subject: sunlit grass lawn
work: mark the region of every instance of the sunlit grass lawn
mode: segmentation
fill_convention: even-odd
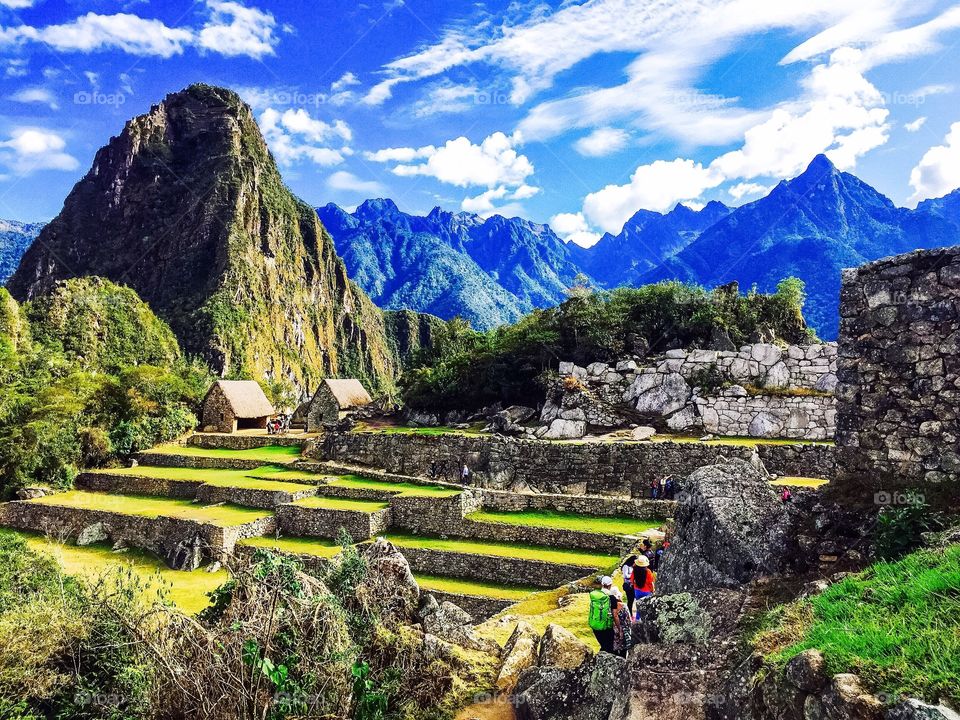
[[[423,590],[434,591],[471,595],[516,601],[521,600],[536,592],[538,589],[520,586],[512,586],[448,577],[441,577],[416,574],[415,578]]]
[[[538,634],[542,634],[549,624],[558,624],[571,632],[595,650],[599,647],[595,637],[587,622],[589,610],[589,593],[570,593],[565,587],[556,590],[538,591],[477,627],[477,633],[482,637],[488,637],[503,646],[516,626],[516,620],[523,620],[531,624]],[[564,606],[560,607],[559,598],[566,598]]]
[[[334,540],[316,537],[255,537],[241,540],[240,544],[248,546],[269,549],[288,553],[308,555],[329,558],[334,556],[340,552],[341,546]]]
[[[389,507],[388,503],[374,500],[358,499],[351,499],[323,496],[315,496],[299,500],[292,504],[301,507],[371,513]]]
[[[282,446],[276,445],[240,450],[221,448],[208,448],[193,446],[185,446],[174,444],[164,444],[151,449],[146,453],[167,454],[195,457],[252,460],[283,463],[294,461],[300,457],[301,451],[298,446]]]
[[[300,476],[295,472],[287,472],[283,467],[267,466],[250,471],[213,468],[193,468],[150,466],[137,466],[131,468],[109,469],[97,472],[118,475],[127,475],[176,481],[195,481],[220,487],[234,487],[250,489],[277,490],[295,492],[307,489],[308,485],[304,483],[284,482],[282,478]],[[317,476],[318,481],[323,477]]]
[[[824,479],[801,477],[781,477],[771,483],[772,485],[779,486],[814,488],[818,488],[829,483],[829,481]]]
[[[921,698],[933,702],[941,698],[960,703],[960,546],[954,545],[944,551],[930,550],[918,551],[895,562],[878,562],[862,573],[846,577],[812,599],[785,606],[774,614],[756,640],[758,647],[779,665],[810,647],[824,652],[828,674],[852,672],[858,674],[873,691]]]
[[[374,490],[392,492],[402,496],[441,497],[452,497],[463,491],[459,489],[432,485],[422,485],[404,482],[395,482],[365,478],[352,475],[339,477],[327,483],[333,487]]]
[[[586,551],[557,549],[549,547],[507,543],[427,537],[408,534],[390,533],[387,538],[399,548],[413,548],[512,558],[525,559],[584,566],[586,574],[586,568],[603,568],[615,566],[619,559],[615,556]]]
[[[194,520],[222,526],[238,525],[266,517],[273,514],[267,511],[228,504],[203,506],[193,503],[189,500],[136,495],[111,494],[78,490],[54,494],[28,501],[36,504],[104,511],[155,518],[160,516]]]
[[[147,598],[150,602],[157,598],[164,584],[169,586],[167,598],[186,613],[197,613],[210,603],[207,594],[225,582],[230,577],[225,569],[211,572],[200,569],[192,572],[173,570],[152,554],[133,548],[118,553],[103,545],[95,545],[82,547],[59,543],[38,534],[22,533],[29,547],[36,552],[46,553],[56,558],[66,574],[83,577],[92,581],[118,567],[129,567],[145,582],[147,590],[157,594]]]
[[[621,535],[639,534],[659,527],[662,521],[656,520],[646,520],[622,516],[604,517],[546,510],[516,512],[496,511],[480,511],[467,515],[467,519],[474,521],[581,531],[606,534]]]

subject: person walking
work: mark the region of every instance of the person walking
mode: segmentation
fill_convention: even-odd
[[[642,554],[649,562],[652,565],[656,556],[655,553],[652,542],[649,538],[644,538],[642,542]]]
[[[645,555],[641,555],[635,562],[633,577],[634,594],[636,599],[648,597],[654,594],[655,590],[656,572],[649,568],[650,563],[648,559]],[[635,617],[638,622],[640,619],[640,603],[635,604],[636,610]]]
[[[621,568],[621,572],[623,580],[623,585],[624,597],[628,610],[632,616],[634,599],[633,582],[632,584],[634,567],[637,555],[630,555],[624,562]]]
[[[616,601],[616,597],[612,597],[605,589],[612,589],[612,579],[608,576],[601,578],[601,588],[595,589],[589,594],[589,607],[588,624],[594,634],[602,652],[614,653],[614,623],[612,607]]]
[[[651,483],[651,499],[658,499],[659,485],[659,481],[655,478]]]
[[[610,597],[612,615],[614,620],[613,633],[613,653],[621,657],[626,657],[628,651],[632,644],[632,615],[630,611],[623,601],[619,600],[614,596]]]

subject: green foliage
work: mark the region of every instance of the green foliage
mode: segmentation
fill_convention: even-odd
[[[942,700],[960,702],[960,584],[960,544],[941,550],[920,550],[894,562],[878,562],[862,573],[844,578],[816,597],[800,602],[804,607],[780,614],[804,618],[799,624],[799,629],[786,634],[788,640],[768,652],[770,661],[778,667],[807,648],[817,648],[825,655],[827,674],[850,672],[858,673],[870,689],[876,692],[916,697],[932,702]],[[778,633],[768,629],[760,640]]]
[[[734,285],[711,290],[669,281],[637,288],[621,288],[607,292],[594,292],[580,285],[567,301],[554,308],[534,311],[515,324],[483,333],[473,331],[462,321],[455,320],[434,334],[433,344],[418,354],[400,381],[404,401],[411,406],[441,410],[475,408],[499,401],[533,404],[543,399],[537,380],[560,359],[583,363],[620,358],[633,352],[642,339],[654,354],[674,347],[707,347],[723,336],[736,346],[758,337],[774,337],[788,343],[806,342],[814,338],[802,319],[803,283],[793,278],[782,281],[777,293],[768,296],[754,291],[742,296]]]
[[[200,362],[183,359],[169,329],[131,291],[95,277],[59,283],[51,294],[31,301],[23,314],[6,308],[0,336],[0,489],[6,496],[17,488],[36,483],[62,487],[69,486],[80,467],[97,465],[129,455],[184,433],[196,425],[195,413],[210,381],[210,373]],[[15,318],[24,316],[24,325],[15,327]]]
[[[946,517],[941,513],[935,512],[923,499],[923,495],[918,492],[910,491],[903,495],[910,501],[905,504],[884,507],[878,516],[875,534],[876,552],[879,557],[889,560],[896,559],[917,548],[922,544],[923,533],[941,531],[946,525]]]

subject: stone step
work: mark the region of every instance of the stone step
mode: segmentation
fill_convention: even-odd
[[[213,449],[246,450],[275,446],[288,446],[302,449],[310,439],[299,433],[295,433],[283,435],[255,434],[237,434],[207,433],[197,432],[188,437],[185,444],[191,447]]]

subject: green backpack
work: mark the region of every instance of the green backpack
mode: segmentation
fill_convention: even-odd
[[[610,607],[610,597],[606,594],[599,590],[595,590],[590,593],[590,606],[588,624],[591,629],[599,631],[608,629],[613,626],[613,619]]]

